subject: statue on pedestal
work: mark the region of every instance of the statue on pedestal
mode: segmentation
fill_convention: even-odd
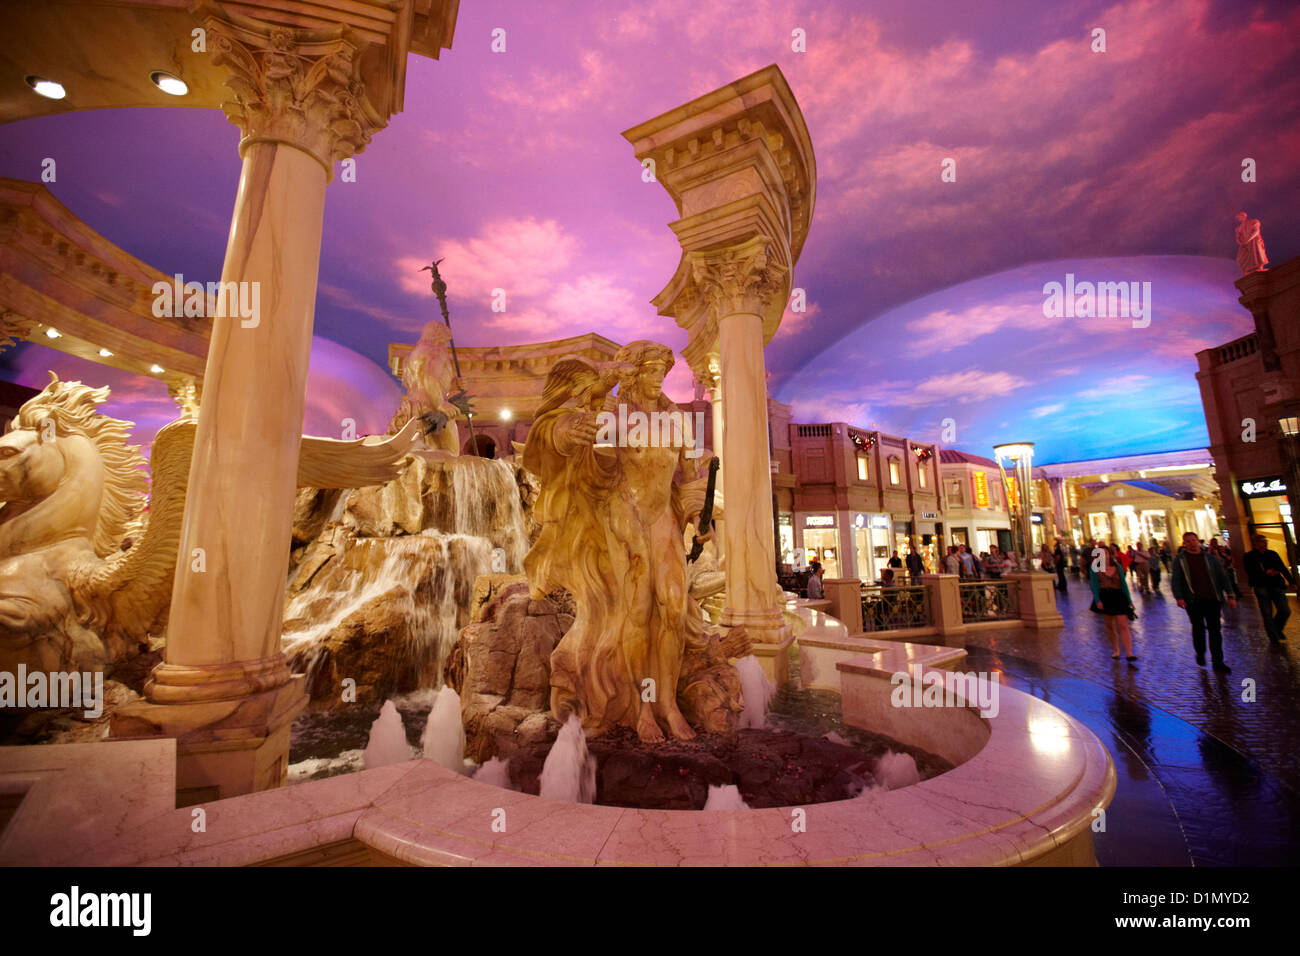
[[[1261,233],[1261,225],[1259,219],[1250,219],[1245,212],[1239,212],[1236,216],[1237,224],[1235,234],[1238,245],[1237,261],[1243,275],[1258,271],[1262,271],[1269,265]]]
[[[696,736],[679,705],[679,698],[700,702],[697,723],[708,730],[725,730],[739,708],[738,684],[713,671],[709,676],[716,691],[686,693],[692,674],[683,682],[683,660],[692,649],[690,668],[733,670],[725,659],[748,652],[748,640],[738,628],[727,638],[704,634],[701,611],[688,592],[683,530],[702,510],[705,484],[687,442],[660,441],[664,433],[624,431],[625,422],[664,422],[683,413],[662,392],[662,383],[674,360],[669,347],[641,340],[620,348],[613,365],[602,369],[579,357],[564,358],[552,369],[523,454],[524,465],[542,481],[536,514],[543,528],[524,565],[535,598],[559,586],[573,594],[576,612],[574,622],[551,656],[551,713],[562,722],[575,712],[590,735],[618,726],[632,726],[644,742]],[[597,445],[598,430],[605,437],[613,419],[620,423],[617,441]],[[617,380],[617,401],[608,397]]]

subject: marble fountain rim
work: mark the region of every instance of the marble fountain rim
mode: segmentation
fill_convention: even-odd
[[[407,863],[453,865],[1001,865],[1030,861],[1084,833],[1092,821],[1093,809],[1110,803],[1117,778],[1107,749],[1086,727],[1058,708],[1013,688],[1002,687],[998,716],[984,719],[991,729],[983,748],[952,770],[912,786],[852,799],[805,805],[806,832],[792,832],[792,807],[732,811],[654,810],[573,804],[495,787],[450,771],[426,758],[207,803],[208,831],[192,832],[192,807],[174,808],[175,741],[154,739],[13,749],[40,779],[0,842],[0,864],[165,865],[241,865],[291,856],[350,838]],[[102,840],[71,839],[65,810],[88,824],[87,803],[121,812]],[[78,792],[78,808],[53,798],[65,771]],[[153,781],[150,799],[124,797],[141,772]],[[491,833],[492,809],[506,810],[507,833]],[[110,758],[109,747],[121,749],[120,758]]]
[[[869,797],[804,805],[807,829],[802,835],[791,832],[792,807],[717,811],[639,809],[565,803],[476,782],[423,759],[412,762],[412,771],[358,818],[354,835],[361,842],[405,862],[429,865],[524,865],[546,863],[596,865],[848,865],[853,864],[1002,865],[1031,860],[1075,838],[1092,824],[1092,809],[1109,804],[1117,782],[1110,756],[1098,739],[1070,715],[1025,693],[1003,686],[1000,714],[988,720],[991,734],[981,750],[953,770],[910,787],[889,791],[871,791]],[[1056,721],[1056,739],[1069,741],[1061,760],[1040,754],[1038,773],[1028,773],[1024,749],[1032,749],[1030,722]],[[525,816],[523,827],[494,837],[488,828],[489,806]],[[1009,799],[1004,783],[1018,776],[1019,799]],[[474,813],[480,816],[471,834],[463,825]],[[856,852],[836,852],[837,847],[856,842]],[[862,819],[864,806],[876,812]]]

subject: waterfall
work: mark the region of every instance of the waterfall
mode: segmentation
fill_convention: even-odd
[[[575,803],[593,803],[596,793],[596,760],[588,751],[585,735],[578,717],[571,714],[546,757],[540,777],[540,796]]]
[[[468,623],[475,578],[492,572],[494,549],[504,552],[506,572],[520,574],[530,543],[515,470],[504,461],[467,457],[431,461],[415,456],[402,476],[386,485],[342,493],[328,523],[300,561],[286,604],[282,649],[295,667],[306,670],[311,688],[332,650],[350,642],[349,673],[336,672],[341,679],[365,669],[374,684],[376,670],[401,686],[441,687],[442,669],[462,627]],[[363,653],[371,667],[357,665],[357,653]]]

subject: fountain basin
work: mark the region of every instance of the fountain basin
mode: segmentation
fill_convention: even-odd
[[[953,770],[908,788],[870,791],[860,798],[793,808],[715,811],[642,810],[567,803],[506,790],[461,776],[424,759],[206,804],[207,831],[194,834],[192,809],[162,805],[175,770],[161,742],[141,741],[20,748],[28,779],[37,778],[0,840],[0,863],[110,865],[309,865],[319,863],[457,865],[1091,865],[1093,811],[1110,803],[1116,778],[1108,752],[1092,732],[1058,708],[1014,689],[1002,687],[997,715],[986,719],[967,707],[965,720],[987,728],[985,743]],[[102,776],[78,774],[63,747],[123,748],[144,747],[137,759],[112,761],[122,771]],[[101,806],[117,815],[98,843],[63,836],[69,811]],[[154,781],[159,799],[126,808],[118,794],[132,792],[127,773]],[[874,679],[847,693],[873,694],[889,684]],[[868,670],[879,667],[877,657],[847,662]],[[67,786],[77,800],[57,799]]]

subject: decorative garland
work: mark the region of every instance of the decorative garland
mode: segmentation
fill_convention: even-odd
[[[932,449],[926,447],[916,446],[912,449],[919,461],[926,461],[933,457]]]
[[[876,443],[876,435],[863,435],[855,433],[851,435],[852,442],[859,448],[864,450],[873,447]]]

